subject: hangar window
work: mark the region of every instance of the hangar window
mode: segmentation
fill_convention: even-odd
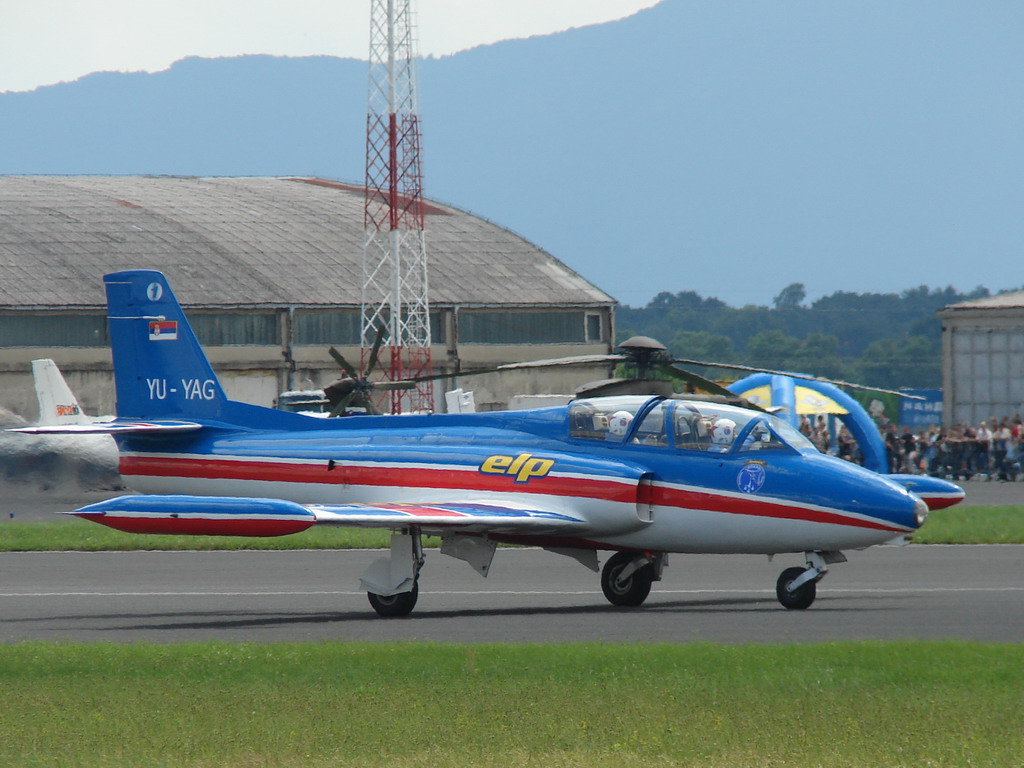
[[[358,312],[351,311],[317,312],[300,311],[295,313],[293,328],[293,342],[297,345],[335,345],[358,346],[360,342],[360,316]]]
[[[293,343],[298,346],[342,345],[349,346],[359,346],[361,339],[361,314],[355,310],[341,311],[300,311],[295,312],[293,327]],[[442,312],[432,312],[430,316],[432,344],[445,343],[443,316]]]
[[[0,345],[7,347],[104,347],[109,345],[105,315],[61,314],[45,315],[33,313],[21,315],[0,315]]]
[[[578,311],[548,312],[527,312],[462,310],[459,314],[459,339],[461,343],[506,344],[582,343],[587,340],[585,313]]]
[[[197,313],[188,316],[188,320],[201,344],[211,346],[229,346],[242,345],[275,346],[280,344],[277,316],[272,313],[247,313],[213,314]]]

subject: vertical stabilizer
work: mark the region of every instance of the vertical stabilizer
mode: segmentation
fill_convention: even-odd
[[[104,277],[108,306],[108,319],[114,366],[118,417],[134,419],[199,418],[218,419],[226,402],[224,392],[163,273],[147,270],[132,270],[109,274]]]
[[[32,368],[39,409],[38,424],[43,425],[63,425],[87,423],[92,420],[85,416],[77,400],[54,361],[50,359],[37,359],[32,361]]]

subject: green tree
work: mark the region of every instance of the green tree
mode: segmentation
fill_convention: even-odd
[[[732,341],[728,336],[701,331],[680,331],[672,339],[668,346],[671,353],[675,357],[716,362],[736,362],[736,357]],[[686,366],[687,368],[704,377],[716,380],[735,378],[732,371],[725,369],[708,366]]]
[[[745,363],[755,367],[784,370],[788,368],[798,356],[801,346],[800,339],[786,334],[782,330],[773,329],[760,332],[749,339],[746,346]]]
[[[939,342],[924,336],[913,336],[906,339],[885,338],[874,341],[869,345],[860,361],[860,380],[865,384],[892,389],[905,387],[916,388],[937,388],[941,386],[941,375]]]
[[[774,297],[773,301],[775,309],[795,309],[801,306],[806,298],[806,291],[803,283],[792,283],[783,289],[778,295]]]

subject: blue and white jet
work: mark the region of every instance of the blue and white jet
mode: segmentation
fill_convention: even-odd
[[[929,508],[920,496],[881,475],[821,453],[794,428],[765,412],[703,401],[633,395],[576,400],[565,406],[513,412],[312,418],[228,399],[162,272],[133,269],[104,276],[117,396],[117,417],[112,422],[23,428],[27,432],[102,432],[115,436],[125,485],[137,491],[68,513],[130,533],[281,536],[322,524],[390,529],[390,553],[373,563],[360,580],[372,606],[382,616],[405,616],[415,608],[424,558],[423,534],[441,536],[440,552],[466,561],[486,577],[498,543],[536,546],[574,558],[600,575],[604,595],[616,606],[640,606],[661,576],[670,553],[759,554],[801,553],[803,564],[784,569],[776,582],[778,601],[788,609],[808,609],[830,565],[846,561],[844,553],[907,537],[924,522]],[[600,570],[598,552],[612,552]]]

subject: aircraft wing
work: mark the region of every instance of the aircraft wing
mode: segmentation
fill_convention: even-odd
[[[583,519],[561,513],[514,505],[467,501],[424,504],[379,504],[311,505],[307,507],[315,515],[317,523],[360,527],[396,528],[411,526],[455,528],[476,532],[512,533],[517,532],[544,533],[577,530],[587,524]]]
[[[317,524],[394,529],[416,526],[426,529],[449,529],[461,532],[551,534],[578,533],[588,525],[584,519],[566,514],[516,504],[472,501],[417,504],[302,504],[280,499],[170,495],[130,495],[111,498],[67,513],[127,532],[193,535],[273,536],[295,533]]]
[[[200,429],[204,426],[195,422],[162,420],[160,421],[118,421],[96,422],[80,424],[46,425],[12,428],[5,431],[33,434],[108,434],[167,433],[192,431]]]

